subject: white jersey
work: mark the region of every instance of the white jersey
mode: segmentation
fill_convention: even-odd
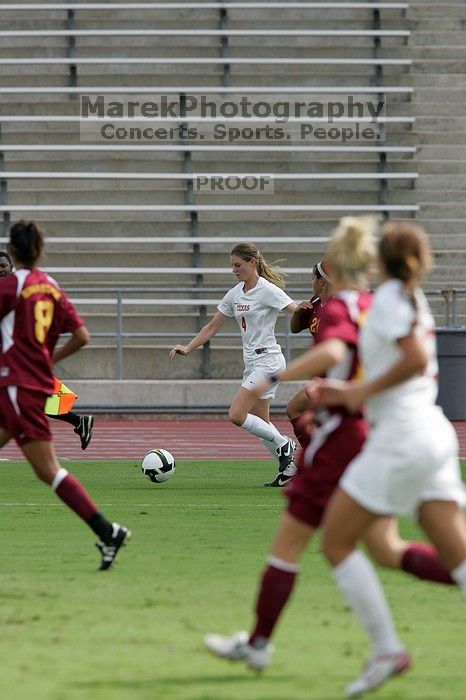
[[[412,417],[416,412],[435,404],[438,389],[437,384],[438,366],[437,361],[434,319],[427,301],[421,289],[415,289],[416,309],[401,281],[392,279],[385,282],[377,289],[366,323],[362,326],[360,346],[362,362],[366,379],[372,380],[383,374],[401,358],[402,352],[396,341],[414,332],[422,337],[429,356],[429,361],[425,372],[382,392],[378,393],[367,400],[367,418],[375,423],[384,418],[397,418]]]
[[[228,317],[235,317],[241,330],[243,349],[243,355],[245,364],[264,355],[281,353],[281,348],[275,337],[275,325],[279,312],[294,302],[283,290],[260,276],[258,281],[254,288],[247,292],[243,291],[244,283],[240,282],[226,294],[217,307],[222,314]]]

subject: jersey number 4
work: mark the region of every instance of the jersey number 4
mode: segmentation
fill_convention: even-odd
[[[246,331],[247,326],[246,324],[246,320],[244,316],[242,316],[241,319],[241,327],[243,331]]]
[[[53,302],[46,300],[39,300],[34,305],[35,331],[35,336],[38,342],[43,343],[45,342],[49,329],[52,323],[54,312],[54,306]]]

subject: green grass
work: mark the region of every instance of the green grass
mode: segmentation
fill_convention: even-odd
[[[219,462],[181,462],[171,483],[152,485],[131,462],[96,462],[73,463],[72,471],[85,484],[106,515],[132,527],[133,539],[112,571],[96,572],[100,556],[93,546],[94,536],[20,463],[8,462],[1,465],[0,527],[1,531],[0,598],[0,697],[12,700],[333,700],[342,696],[341,690],[358,671],[367,654],[367,641],[337,592],[315,542],[302,560],[302,572],[294,597],[284,615],[274,640],[277,647],[273,667],[259,678],[242,667],[214,659],[202,650],[202,637],[206,631],[229,632],[250,626],[257,581],[283,506],[281,492],[260,488],[273,473],[273,463]],[[466,696],[466,622],[464,600],[457,589],[419,582],[402,573],[382,571],[382,577],[401,635],[415,658],[412,672],[380,689],[379,700],[463,700]],[[403,521],[402,530],[407,537],[417,536],[413,526]]]

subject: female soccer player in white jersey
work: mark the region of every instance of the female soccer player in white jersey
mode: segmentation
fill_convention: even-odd
[[[363,672],[346,690],[347,697],[356,697],[375,688],[389,678],[409,668],[410,659],[396,633],[386,600],[374,569],[356,545],[378,519],[391,515],[414,515],[456,582],[466,596],[466,521],[461,507],[466,503],[459,470],[457,438],[451,425],[435,402],[437,393],[437,365],[433,318],[426,299],[418,285],[421,277],[430,264],[430,252],[426,236],[420,227],[408,221],[394,221],[385,225],[379,247],[379,260],[382,279],[361,335],[361,350],[365,381],[350,384],[316,380],[314,397],[327,405],[344,405],[353,412],[364,402],[371,425],[369,437],[361,452],[348,467],[327,509],[323,542],[324,552],[332,565],[334,578],[361,625],[367,630],[372,642],[371,656]]]
[[[265,486],[284,486],[297,471],[292,457],[297,444],[291,439],[281,434],[270,421],[269,411],[271,399],[275,397],[277,386],[270,387],[259,399],[251,390],[270,373],[275,374],[285,368],[285,359],[275,337],[275,326],[279,312],[285,309],[291,316],[298,305],[283,291],[284,283],[283,278],[275,267],[267,263],[255,245],[249,242],[240,242],[231,251],[231,265],[238,282],[224,297],[218,305],[218,311],[212,318],[187,345],[175,345],[168,354],[172,360],[176,355],[187,355],[210,340],[221,328],[227,317],[235,317],[240,328],[242,338],[244,363],[245,367],[242,384],[229,408],[229,418],[236,425],[261,439],[272,454],[278,457],[279,471],[275,479]]]

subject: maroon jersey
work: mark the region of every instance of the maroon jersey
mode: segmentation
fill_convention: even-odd
[[[313,527],[319,527],[325,508],[347,465],[360,451],[367,436],[367,424],[360,413],[350,415],[344,407],[332,407],[327,409],[320,409],[316,415],[317,427],[306,450],[298,453],[298,472],[286,487],[285,494],[289,501],[288,512],[296,518]],[[346,380],[353,379],[359,375],[360,367],[357,348],[359,329],[370,306],[372,298],[370,293],[345,290],[328,299],[321,308],[318,318],[316,337],[316,344],[335,337],[345,342],[347,349],[343,360],[328,370],[326,376]]]
[[[322,302],[319,296],[315,296],[308,301],[312,305],[312,309],[302,309],[299,320],[300,324],[299,333],[306,328],[308,328],[312,336],[315,338],[318,322],[318,317],[319,311],[322,307]]]
[[[372,295],[369,291],[359,292],[351,290],[345,290],[328,299],[321,309],[317,320],[316,337],[316,344],[329,339],[336,338],[345,342],[348,347],[347,354],[341,362],[331,368],[325,375],[330,378],[336,378],[346,381],[354,379],[361,375],[361,370],[357,348],[360,328],[363,323],[368,310],[372,302]]]
[[[51,357],[55,345],[60,334],[73,331],[84,323],[64,293],[53,279],[39,269],[21,269],[16,271],[11,275],[0,279],[0,324],[2,347],[0,361],[0,386],[11,385],[51,393],[54,385],[52,370]]]

